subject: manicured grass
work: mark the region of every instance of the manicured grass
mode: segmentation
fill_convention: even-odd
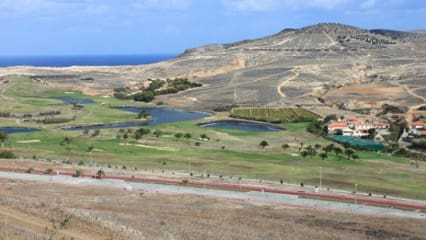
[[[89,159],[88,146],[94,146],[93,157],[95,163],[104,167],[108,165],[131,168],[182,171],[186,170],[190,162],[192,171],[200,173],[206,171],[215,175],[250,178],[269,179],[277,182],[281,179],[289,183],[319,185],[319,170],[322,166],[324,187],[336,187],[351,190],[356,182],[361,191],[426,199],[426,186],[424,165],[419,169],[410,168],[408,159],[394,157],[386,154],[373,152],[358,152],[359,160],[347,160],[344,155],[338,156],[330,152],[327,159],[323,160],[317,155],[312,158],[299,156],[299,147],[318,144],[325,146],[333,142],[306,132],[307,123],[287,123],[280,125],[287,129],[283,131],[262,133],[198,127],[196,123],[208,121],[204,119],[145,127],[152,131],[160,130],[164,133],[158,138],[151,133],[145,136],[139,141],[133,139],[133,133],[129,134],[128,144],[124,145],[123,138],[119,141],[114,137],[119,134],[119,129],[103,129],[95,139],[85,134],[81,131],[63,131],[60,127],[70,124],[105,123],[136,120],[136,114],[129,113],[109,108],[108,104],[121,105],[138,105],[136,103],[98,96],[92,97],[76,92],[71,94],[65,89],[54,89],[34,83],[27,78],[13,77],[11,83],[4,95],[14,100],[0,102],[0,111],[8,110],[20,113],[32,113],[47,110],[60,110],[62,116],[75,116],[75,120],[69,123],[60,125],[44,125],[33,121],[25,122],[12,119],[0,119],[1,126],[37,127],[41,130],[38,132],[15,134],[10,135],[5,148],[16,152],[20,157],[54,161],[70,161],[75,164],[81,161],[88,163]],[[75,110],[69,105],[62,105],[60,101],[46,98],[65,96],[71,97],[95,99],[95,104],[86,105],[80,110]],[[193,136],[189,139],[175,137],[176,133],[189,133]],[[225,114],[217,114],[208,120],[229,119]],[[270,145],[263,150],[258,144],[264,139]],[[66,136],[72,139],[68,146],[60,144]],[[199,138],[201,134],[205,134],[210,138],[209,142]],[[289,144],[289,149],[282,149],[281,144]],[[41,142],[20,142],[29,140],[38,140]],[[42,95],[44,98],[33,97]],[[133,132],[138,128],[132,128]]]
[[[6,144],[6,148],[11,148],[22,157],[30,158],[34,155],[41,159],[47,159],[60,161],[69,160],[76,163],[82,160],[87,163],[89,158],[88,146],[94,146],[93,158],[96,163],[102,165],[122,166],[163,170],[186,170],[189,162],[193,171],[201,173],[205,171],[217,175],[266,179],[277,181],[282,178],[285,182],[317,185],[319,180],[319,168],[323,167],[323,175],[324,186],[344,188],[350,190],[355,183],[368,192],[406,196],[420,198],[426,198],[426,193],[418,190],[426,188],[426,183],[420,180],[425,176],[409,168],[407,160],[372,152],[360,152],[361,160],[348,160],[343,157],[337,157],[331,152],[326,160],[321,160],[318,156],[303,158],[297,155],[297,149],[293,148],[286,150],[281,149],[277,139],[282,138],[282,133],[241,135],[232,131],[225,131],[221,133],[214,130],[197,127],[192,123],[185,122],[153,127],[151,129],[161,129],[165,134],[157,138],[151,134],[144,136],[140,143],[130,139],[128,145],[123,145],[123,141],[118,142],[112,135],[118,130],[101,130],[101,136],[97,138],[91,138],[78,131],[66,132],[58,130],[45,130],[34,133],[12,134]],[[177,132],[189,132],[194,136],[190,139],[176,139],[173,135]],[[265,139],[270,142],[270,146],[262,150],[258,145],[259,139]],[[61,147],[60,143],[66,135],[72,139],[71,145]],[[202,132],[211,137],[211,141],[200,141],[199,136]],[[18,141],[38,139],[40,143],[16,143]],[[201,146],[195,146],[195,142],[201,142]],[[391,162],[393,166],[388,166],[387,162]],[[223,151],[220,146],[227,146]],[[290,126],[296,128],[300,126]]]

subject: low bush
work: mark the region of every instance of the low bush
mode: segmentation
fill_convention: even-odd
[[[0,152],[0,158],[7,159],[15,159],[18,157],[11,151],[2,151],[4,152]]]

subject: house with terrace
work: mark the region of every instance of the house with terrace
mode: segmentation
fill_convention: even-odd
[[[415,121],[411,123],[409,129],[410,127],[410,132],[415,135],[422,136],[426,136],[426,122],[421,121],[419,120],[420,121]]]
[[[386,122],[371,121],[365,120],[361,120],[354,118],[346,118],[339,121],[330,122],[327,127],[328,133],[331,134],[336,134],[346,136],[361,137],[365,137],[370,135],[370,129],[374,129],[378,132],[385,136],[387,131],[390,128],[390,124]]]

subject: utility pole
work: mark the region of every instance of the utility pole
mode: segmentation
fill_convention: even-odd
[[[355,204],[357,204],[357,184],[355,184]]]
[[[204,183],[204,190],[206,187],[206,170],[204,170],[203,177],[204,182],[203,180]]]
[[[95,148],[93,147],[95,146],[89,146],[88,149],[89,154],[90,158],[90,167],[94,166],[93,165],[92,153]]]
[[[189,158],[188,161],[188,173],[191,177],[191,163]]]
[[[321,192],[322,188],[322,167],[320,167],[320,181],[319,188],[319,192]]]

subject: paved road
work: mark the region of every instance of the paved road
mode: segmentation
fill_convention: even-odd
[[[132,182],[127,182],[123,180],[115,179],[105,179],[101,180],[92,178],[75,178],[70,176],[58,175],[47,175],[31,174],[11,172],[0,172],[0,178],[16,179],[28,181],[37,181],[80,186],[114,187],[124,189],[131,191],[139,190],[160,192],[165,193],[188,194],[222,198],[241,201],[247,201],[251,202],[286,206],[305,209],[314,209],[319,211],[336,210],[334,211],[351,212],[365,214],[370,214],[382,216],[395,216],[417,218],[422,219],[426,219],[426,213],[415,211],[409,211],[390,208],[385,208],[349,203],[301,198],[299,196],[286,194],[254,191],[243,192],[237,191],[211,189],[200,187],[180,186],[150,183]]]
[[[196,181],[193,180],[189,181],[185,184],[183,184],[181,179],[171,179],[147,177],[135,177],[111,175],[107,174],[104,178],[109,179],[121,180],[135,182],[140,182],[161,184],[182,185],[194,187],[205,187],[212,188],[235,191],[251,191],[282,194],[310,198],[336,201],[341,202],[356,202],[365,204],[369,204],[415,210],[426,212],[426,201],[416,201],[407,199],[383,198],[368,196],[363,196],[360,194],[355,195],[346,193],[327,192],[315,193],[309,190],[302,189],[269,187],[263,185],[239,184],[235,184],[224,182]],[[0,166],[0,171],[26,173],[27,168],[6,166]],[[39,174],[48,174],[46,170],[35,169],[31,172]],[[59,175],[73,176],[74,172],[61,171]],[[84,173],[81,177],[95,178],[96,175]]]

